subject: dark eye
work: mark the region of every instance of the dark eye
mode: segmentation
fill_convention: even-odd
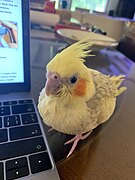
[[[71,84],[72,83],[76,83],[77,79],[77,77],[76,76],[72,76],[70,79]]]

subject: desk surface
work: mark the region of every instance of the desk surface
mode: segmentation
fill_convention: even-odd
[[[58,171],[62,180],[68,180],[72,179],[79,180],[123,180],[131,180],[135,179],[135,111],[135,64],[123,55],[117,51],[113,49],[108,48],[104,49],[97,53],[95,57],[91,57],[87,59],[86,65],[91,68],[99,70],[106,74],[115,75],[122,74],[126,74],[126,79],[125,83],[127,87],[127,91],[121,95],[117,99],[117,105],[114,113],[108,122],[105,123],[96,128],[88,138],[78,144],[78,147],[71,157],[70,156],[67,160],[66,156],[71,146],[69,145],[64,146],[64,142],[71,138],[71,136],[54,131],[50,133],[46,133],[52,152],[58,168]],[[49,40],[48,38],[37,38],[33,37],[31,40],[31,62],[32,70],[31,74],[32,80],[32,94],[35,98],[37,100],[39,93],[45,84],[45,66],[50,59],[55,55],[60,48],[65,46],[64,42],[58,41],[58,39],[53,39]],[[49,128],[45,126],[45,131]]]

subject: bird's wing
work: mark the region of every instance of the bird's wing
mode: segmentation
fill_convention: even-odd
[[[115,97],[119,95],[127,89],[125,86],[121,86],[122,82],[124,81],[125,75],[112,76],[103,74],[101,72],[94,70],[90,69],[94,83],[96,88],[96,92],[100,93],[107,96],[113,96]]]
[[[97,123],[97,125],[98,125],[108,120],[113,113],[115,108],[116,102],[116,96],[117,96],[123,92],[126,88],[127,87],[119,87],[124,79],[124,77],[123,75],[115,76],[109,77],[111,76],[106,75],[94,70],[90,70],[92,75],[92,76],[95,86],[96,91],[94,96],[87,102],[87,105],[90,111],[90,121],[92,118],[92,121]]]

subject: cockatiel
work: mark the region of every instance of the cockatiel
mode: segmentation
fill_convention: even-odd
[[[60,132],[72,135],[77,135],[73,138],[64,144],[74,143],[67,157],[71,155],[79,141],[84,139],[89,136],[93,129],[102,123],[108,120],[114,111],[116,102],[116,97],[126,90],[126,87],[119,87],[124,79],[125,75],[113,76],[111,77],[95,70],[87,68],[84,64],[84,58],[90,54],[91,50],[88,48],[93,44],[88,40],[84,40],[77,42],[63,50],[62,52],[57,54],[47,65],[47,72],[46,77],[47,79],[45,87],[40,93],[38,107],[40,114],[43,119],[44,123],[56,130]]]

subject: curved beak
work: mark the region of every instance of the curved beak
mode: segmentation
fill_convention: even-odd
[[[54,95],[57,95],[58,94],[62,84],[61,81],[60,76],[56,73],[50,73],[47,75],[47,79],[45,87],[45,91],[47,96],[49,96],[50,94]]]

